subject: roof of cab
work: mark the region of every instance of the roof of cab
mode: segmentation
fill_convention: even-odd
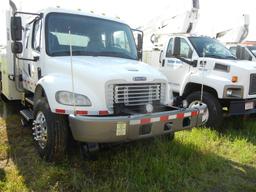
[[[121,19],[107,16],[105,14],[99,15],[101,14],[95,14],[94,12],[90,12],[82,10],[76,10],[66,9],[55,7],[51,7],[38,11],[41,13],[42,13],[46,15],[50,13],[65,13],[78,15],[87,16],[98,18],[104,19],[117,22],[127,24],[127,23],[122,20]]]

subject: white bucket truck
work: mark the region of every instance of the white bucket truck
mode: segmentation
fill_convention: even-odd
[[[161,135],[172,135],[176,131],[188,129],[202,124],[202,114],[205,107],[197,107],[193,109],[172,108],[172,92],[166,78],[160,72],[148,65],[140,62],[142,46],[142,35],[138,34],[138,44],[136,49],[133,33],[129,26],[118,19],[110,18],[80,11],[73,11],[56,8],[46,9],[38,13],[18,12],[14,4],[10,1],[12,11],[7,12],[6,29],[7,44],[3,48],[1,58],[2,94],[10,100],[21,100],[26,108],[20,112],[24,120],[33,122],[33,131],[34,139],[40,154],[45,159],[51,161],[60,159],[65,154],[69,132],[76,141],[92,144],[117,142],[135,140]],[[30,20],[24,24],[24,15],[31,15]],[[92,147],[98,145],[87,145]]]
[[[197,23],[199,6],[194,6],[190,12],[186,12],[185,15],[190,15],[179,25],[188,26],[171,34],[170,30],[164,31],[168,23],[161,27],[155,27],[157,30],[153,32],[153,37],[158,37],[151,39],[153,46],[151,50],[145,50],[143,53],[143,61],[157,67],[168,79],[170,85],[177,100],[181,100],[186,99],[188,103],[188,107],[192,107],[199,106],[203,104],[207,104],[207,109],[203,116],[203,121],[206,126],[220,128],[222,123],[224,114],[230,116],[244,115],[256,113],[256,63],[245,61],[238,61],[234,55],[222,44],[215,39],[210,37],[194,35],[187,33],[193,31],[195,24]]]

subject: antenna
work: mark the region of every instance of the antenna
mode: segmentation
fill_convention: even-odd
[[[72,85],[73,101],[73,105],[74,115],[76,115],[76,106],[74,87],[74,82],[73,67],[73,59],[72,61],[73,53],[72,48],[71,35],[71,31],[69,26],[69,35],[70,51],[70,61],[71,73]]]
[[[200,95],[201,104],[203,102],[203,98],[204,84],[204,79],[205,65],[206,65],[205,61],[206,63],[205,58],[205,50],[204,48],[203,53],[202,68],[202,76],[201,91],[201,97]]]

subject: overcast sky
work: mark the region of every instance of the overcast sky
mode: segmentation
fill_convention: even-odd
[[[143,0],[128,0],[130,1],[120,0],[63,0],[14,0],[19,7],[21,7],[23,11],[36,11],[45,7],[56,6],[58,5],[64,8],[76,9],[80,9],[88,11],[92,10],[96,13],[104,13],[111,16],[118,16],[120,17],[133,27],[141,26],[157,16],[167,13],[171,17],[177,14],[182,13],[191,8],[192,0],[159,0],[155,1]],[[197,29],[197,33],[207,35],[211,35],[219,31],[227,29],[238,24],[241,20],[243,14],[250,14],[251,28],[250,38],[256,38],[256,0],[200,0],[200,17]],[[1,0],[1,9],[8,4],[8,0]],[[2,36],[0,31],[0,41]],[[1,19],[0,21],[0,27],[2,24]],[[3,14],[2,10],[0,14]],[[0,15],[2,19],[2,15]]]

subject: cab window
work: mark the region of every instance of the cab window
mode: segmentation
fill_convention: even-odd
[[[130,52],[129,42],[128,41],[125,31],[115,31],[113,34],[113,44],[112,46],[116,48],[120,48],[125,50],[129,52]]]
[[[230,47],[229,49],[232,54],[232,55],[236,56],[236,53],[237,47]]]
[[[174,41],[172,37],[169,41],[166,53],[166,57],[172,57],[173,56],[172,53],[173,48],[174,44]]]
[[[37,51],[40,51],[41,39],[41,20],[36,20],[38,21],[35,21],[33,29],[32,44],[32,48]]]
[[[188,58],[188,59],[192,58],[192,50],[190,46],[186,40],[182,38],[181,37],[180,46],[180,55],[181,57]]]

